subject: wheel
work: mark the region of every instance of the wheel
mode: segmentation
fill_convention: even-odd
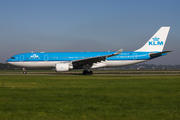
[[[84,70],[83,73],[83,75],[92,75],[94,73],[91,71]]]
[[[27,72],[25,71],[23,71],[23,74],[27,74]]]
[[[91,75],[94,73],[91,71],[89,71],[88,74]]]
[[[88,71],[86,70],[84,70],[83,73],[83,75],[87,75]]]

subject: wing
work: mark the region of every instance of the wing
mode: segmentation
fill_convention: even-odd
[[[171,51],[162,51],[164,52],[155,53],[151,53],[148,55],[152,58],[160,56],[163,54],[165,54],[169,52],[173,52]]]
[[[115,53],[113,54],[100,56],[88,58],[77,60],[72,61],[73,66],[77,66],[88,65],[93,65],[91,64],[99,62],[104,61],[109,57],[110,57],[121,54],[123,50],[124,49],[121,49],[119,50]]]

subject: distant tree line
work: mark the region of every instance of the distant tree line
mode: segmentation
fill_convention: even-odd
[[[164,65],[148,64],[134,64],[136,65],[124,66],[126,67],[111,68],[109,69],[124,70],[180,70],[180,65]],[[0,64],[0,70],[22,70],[22,67],[18,67],[14,66],[4,63],[5,64],[1,63]],[[28,68],[28,70],[52,70],[52,68]]]
[[[131,69],[144,70],[142,69],[151,70],[176,70],[180,69],[180,65],[163,65],[149,64],[137,64],[133,65],[124,67],[120,67],[120,69]]]

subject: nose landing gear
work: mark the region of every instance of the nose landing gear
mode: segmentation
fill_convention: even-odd
[[[27,72],[25,68],[23,68],[23,74],[27,74]]]

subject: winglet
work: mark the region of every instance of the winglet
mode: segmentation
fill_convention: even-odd
[[[118,55],[122,53],[123,51],[123,49],[118,50],[115,54],[114,52],[114,55]]]

